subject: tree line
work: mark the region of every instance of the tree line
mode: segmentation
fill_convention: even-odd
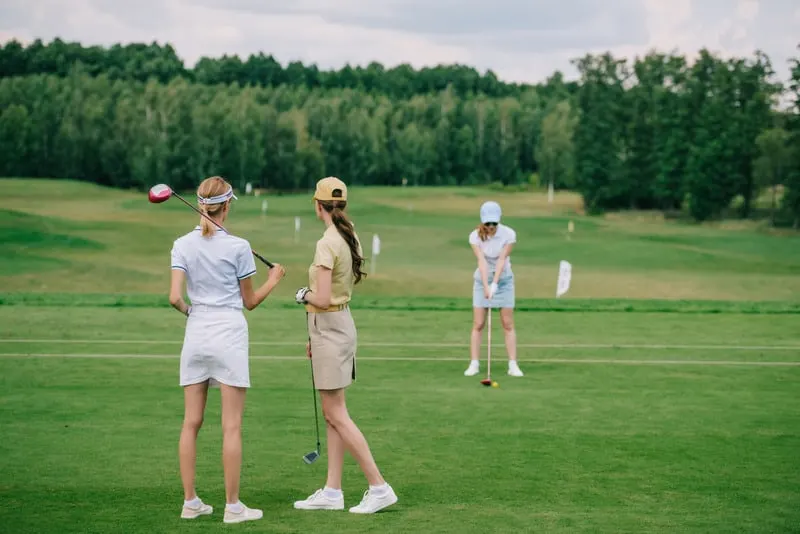
[[[556,188],[579,191],[589,212],[623,209],[685,210],[698,221],[726,214],[734,204],[740,217],[752,216],[754,200],[767,189],[771,193],[774,223],[798,225],[800,210],[800,62],[793,58],[791,80],[785,87],[776,82],[769,58],[758,51],[753,57],[724,59],[702,49],[698,61],[654,51],[631,62],[608,54],[588,55],[574,61],[581,76],[577,82],[566,82],[558,72],[539,85],[470,82],[458,83],[469,69],[457,66],[415,71],[384,70],[380,65],[323,73],[302,65],[263,69],[253,60],[203,58],[190,73],[169,46],[131,45],[106,49],[55,42],[48,45],[7,43],[0,52],[0,175],[77,178],[119,187],[147,187],[156,177],[178,189],[194,187],[200,178],[221,173],[242,189],[245,184],[282,191],[309,188],[320,176],[336,173],[356,185],[446,185],[503,184],[507,186],[553,183]],[[778,98],[790,104],[786,110],[775,107]],[[331,76],[314,78],[308,71]]]
[[[349,88],[404,99],[415,95],[441,91],[450,86],[456,94],[462,97],[480,93],[493,97],[515,96],[532,87],[528,84],[507,83],[499,80],[491,69],[482,74],[472,67],[461,65],[442,65],[416,70],[407,63],[388,69],[378,62],[372,62],[365,67],[346,65],[338,70],[322,71],[314,64],[306,65],[298,61],[289,62],[284,68],[273,56],[261,53],[249,55],[244,61],[237,56],[202,57],[193,68],[186,68],[182,60],[171,45],[135,43],[108,47],[88,46],[56,39],[45,45],[39,38],[26,46],[13,39],[0,48],[0,77],[40,74],[56,74],[65,77],[75,65],[81,64],[89,75],[107,74],[109,78],[146,82],[152,78],[164,83],[179,77],[191,82],[213,85],[220,84],[237,84],[269,87],[283,85],[313,89]],[[576,89],[574,81],[567,86]]]

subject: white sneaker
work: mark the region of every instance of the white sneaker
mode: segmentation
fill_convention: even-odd
[[[205,515],[209,515],[213,513],[213,509],[212,506],[206,504],[201,501],[196,507],[189,506],[184,504],[181,515],[181,518],[186,519],[194,519],[200,516]]]
[[[258,520],[262,518],[263,514],[262,510],[249,508],[240,502],[241,506],[241,511],[237,512],[232,512],[226,505],[223,522],[225,523],[238,523],[248,521]]]
[[[294,509],[309,510],[344,510],[344,500],[343,495],[341,492],[338,498],[330,498],[324,494],[324,489],[319,489],[310,496],[304,500],[294,502]]]
[[[398,498],[392,488],[386,483],[387,490],[381,495],[376,495],[375,492],[368,489],[365,493],[359,505],[350,508],[348,512],[359,514],[369,514],[377,512],[397,502]]]
[[[516,377],[520,377],[524,376],[523,372],[520,369],[515,361],[509,361],[508,371],[508,375]]]
[[[477,360],[471,360],[469,366],[465,372],[464,371],[464,376],[473,376],[479,373],[479,361]]]

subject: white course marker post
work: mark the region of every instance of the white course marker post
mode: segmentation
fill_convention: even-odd
[[[380,240],[378,235],[374,234],[372,239],[371,260],[371,266],[370,271],[373,276],[375,274],[376,266],[376,259],[380,252]]]
[[[261,212],[262,210],[262,215],[266,215],[267,210],[268,206],[268,203],[266,199],[265,198],[262,202],[262,207]]]
[[[247,195],[250,195],[252,192],[252,184],[249,182],[247,182],[245,190]]]
[[[295,243],[298,242],[299,238],[299,233],[301,225],[301,221],[300,217],[296,216],[295,219],[295,225],[294,239]]]
[[[571,264],[567,261],[561,260],[559,267],[559,274],[557,284],[556,298],[559,298],[569,290],[571,278],[572,268]]]

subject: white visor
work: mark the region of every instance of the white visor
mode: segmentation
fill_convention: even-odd
[[[204,205],[217,204],[222,203],[232,198],[238,200],[238,198],[233,194],[233,190],[231,186],[227,192],[221,195],[216,196],[208,198],[205,198],[198,195],[198,202]]]

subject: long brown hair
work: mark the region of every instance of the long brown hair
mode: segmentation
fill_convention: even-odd
[[[221,176],[215,176],[205,179],[199,186],[197,192],[198,197],[209,198],[225,194],[231,186]],[[225,207],[230,201],[230,199],[225,202],[217,204],[199,204],[200,211],[205,213],[210,217],[214,218],[221,214]],[[213,235],[216,230],[216,226],[204,217],[201,218],[202,237],[208,237]]]
[[[485,241],[488,237],[488,227],[484,224],[482,223],[478,225],[476,229],[478,233],[479,238],[481,241]]]
[[[355,235],[352,223],[345,212],[347,202],[342,200],[330,201],[317,200],[322,208],[331,215],[332,221],[337,230],[347,244],[350,250],[352,259],[352,268],[356,285],[368,274],[362,270],[364,259],[359,253],[359,243]]]

